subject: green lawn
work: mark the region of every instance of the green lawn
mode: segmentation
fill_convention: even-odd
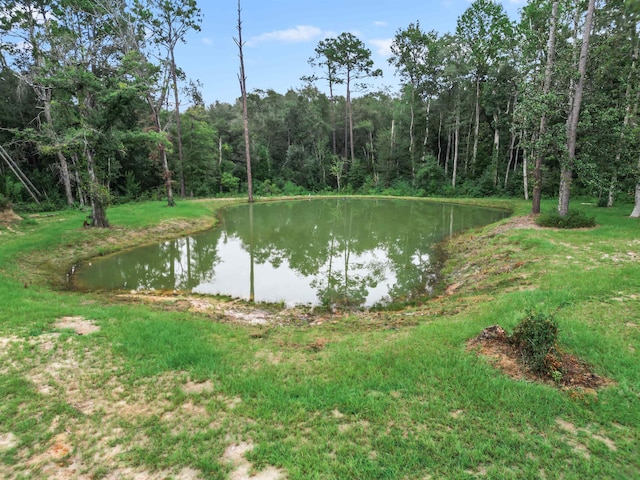
[[[0,233],[0,478],[249,478],[241,472],[262,473],[262,478],[321,479],[640,478],[640,223],[627,217],[630,206],[602,210],[588,204],[580,207],[597,218],[597,229],[572,231],[506,227],[508,220],[460,235],[449,243],[450,257],[444,272],[447,283],[458,285],[452,295],[400,311],[331,315],[321,312],[322,325],[243,326],[217,315],[208,315],[179,308],[181,297],[159,305],[63,291],[64,271],[78,259],[205,228],[215,223],[214,211],[230,201],[182,201],[174,210],[158,202],[117,206],[107,212],[113,228],[105,231],[81,228],[86,213],[65,212],[31,218]],[[511,379],[466,348],[466,341],[497,322],[510,332],[531,307],[556,315],[562,346],[587,361],[613,384],[592,393]],[[64,317],[80,317],[100,327],[100,331],[81,336],[55,322]],[[523,202],[482,200],[484,204],[511,208],[519,216],[530,208]]]

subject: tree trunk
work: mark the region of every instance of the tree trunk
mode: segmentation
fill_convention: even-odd
[[[447,141],[445,157],[445,176],[448,175],[449,162],[450,158],[451,149],[452,135],[452,131],[450,126],[449,125],[447,136]]]
[[[469,171],[469,164],[470,156],[469,158],[470,151],[472,131],[474,126],[474,115],[473,113],[469,123],[469,127],[467,133],[466,143],[465,148],[465,152],[464,171],[466,175]]]
[[[631,32],[631,36],[634,40],[635,45],[632,52],[632,63],[627,80],[627,88],[625,96],[627,104],[624,121],[624,127],[627,127],[631,122],[635,109],[633,103],[633,90],[632,85],[634,85],[633,79],[635,78],[640,51],[640,42],[638,36],[637,23],[634,23]],[[635,194],[635,206],[631,216],[633,218],[640,218],[640,177],[638,177]],[[621,147],[624,148],[622,141],[624,137],[626,128],[623,128],[621,135]],[[640,88],[636,96],[636,104],[640,99]],[[617,154],[617,160],[619,160],[622,152],[619,150]],[[610,193],[610,202],[612,207],[613,201]],[[637,166],[640,173],[640,159]]]
[[[426,155],[429,135],[429,129],[431,102],[431,98],[427,98],[427,103],[425,123],[426,123],[425,132],[423,143],[423,148],[421,160],[424,163],[426,159]]]
[[[89,177],[89,195],[92,209],[91,222],[91,226],[101,228],[108,228],[109,224],[106,215],[104,203],[102,196],[101,187],[96,177],[93,155],[88,145],[85,148],[85,152],[87,163],[87,170]]]
[[[333,92],[333,82],[331,77],[329,81],[330,103],[330,108],[332,131],[332,152],[334,156],[337,155],[336,124],[335,111],[335,100]]]
[[[476,77],[476,96],[475,113],[474,136],[474,140],[473,145],[471,167],[474,173],[475,169],[477,158],[479,135],[480,107],[480,77],[478,74]]]
[[[250,141],[247,104],[246,77],[244,64],[242,34],[241,9],[240,0],[238,0],[238,37],[237,44],[239,48],[240,68],[240,73],[239,77],[242,97],[243,117],[243,122],[245,149],[245,153],[247,174],[248,202],[253,203],[253,197],[252,178],[250,152]]]
[[[351,100],[350,83],[350,76],[348,72],[346,85],[347,87],[346,98],[347,108],[349,127],[349,139],[350,147],[351,163],[355,162],[355,150],[353,138],[353,116]]]
[[[413,163],[413,154],[415,149],[414,144],[415,142],[414,137],[415,115],[414,107],[413,103],[415,94],[414,96],[413,85],[412,89],[410,101],[410,117],[409,140],[410,138],[409,147],[409,151],[411,155]]]
[[[634,208],[630,216],[632,218],[640,218],[640,179],[638,179],[636,184],[635,195],[635,203]],[[639,158],[638,164],[638,168],[640,171],[640,160]]]
[[[617,172],[614,172],[610,183],[608,191],[607,206],[609,208],[613,207],[614,203],[616,186],[617,184]]]
[[[459,143],[460,123],[460,119],[459,112],[456,112],[456,121],[454,135],[454,148],[453,165],[452,182],[452,186],[455,190],[456,185],[457,169],[458,165]]]
[[[71,179],[68,164],[66,158],[62,152],[58,151],[56,154],[60,168],[60,173],[68,205],[71,206],[75,203],[71,183]],[[53,123],[51,111],[51,100],[52,90],[42,87],[38,87],[40,97],[43,102],[43,109],[46,121],[49,128],[53,129]]]
[[[555,53],[555,41],[558,10],[558,2],[557,0],[552,3],[552,13],[547,46],[547,57],[545,69],[545,75],[543,87],[543,101],[546,102],[546,98],[550,92]],[[536,151],[534,171],[533,193],[532,206],[532,214],[539,214],[540,210],[542,183],[542,169],[544,152],[539,147]],[[546,104],[540,120],[539,138],[544,141],[546,133],[547,127]]]
[[[172,189],[172,173],[169,168],[166,150],[163,143],[159,143],[158,146],[162,167],[163,177],[167,199],[167,206],[171,207],[175,206]],[[151,109],[156,130],[159,134],[162,130],[160,118],[158,111],[154,104],[153,100],[148,96],[146,101]]]
[[[171,48],[170,51],[171,72],[173,85],[175,106],[174,112],[176,124],[176,141],[178,149],[178,160],[180,168],[180,193],[182,198],[186,197],[186,185],[184,175],[184,160],[182,143],[179,95],[177,74],[173,48]]]
[[[493,180],[494,188],[497,187],[498,182],[499,166],[499,153],[500,141],[499,118],[499,111],[497,108],[493,115],[494,125],[494,130],[493,153],[493,166],[494,170],[493,175]]]
[[[509,173],[513,163],[514,155],[515,144],[517,137],[516,133],[512,131],[511,133],[511,137],[509,151],[509,158],[508,163],[505,174],[504,187],[505,191],[507,189],[508,185]]]
[[[73,175],[74,175],[76,186],[78,200],[81,207],[85,207],[87,203],[83,190],[83,185],[81,181],[79,171],[77,154],[72,152],[71,158],[74,171]]]
[[[389,158],[387,164],[388,165],[387,172],[387,177],[389,177],[389,171],[391,170],[389,166],[389,162],[392,161],[395,155],[396,136],[395,121],[395,117],[392,118],[390,137],[390,153]],[[398,163],[396,158],[396,175],[398,172]]]
[[[442,149],[441,138],[442,129],[443,115],[441,111],[440,114],[439,120],[438,135],[438,155],[437,153],[438,164],[440,164],[441,160]],[[446,164],[445,166],[445,171],[446,169]]]
[[[560,216],[566,216],[569,210],[570,194],[570,188],[572,179],[577,139],[577,131],[581,105],[584,88],[589,44],[590,36],[592,28],[595,6],[595,0],[589,0],[580,53],[578,69],[578,77],[571,106],[567,123],[567,157],[566,162],[562,162],[561,167],[561,174],[558,207],[558,212]]]
[[[523,155],[523,181],[524,199],[527,200],[529,199],[528,184],[528,154],[526,150],[524,150]],[[523,137],[527,137],[527,132],[523,132]]]

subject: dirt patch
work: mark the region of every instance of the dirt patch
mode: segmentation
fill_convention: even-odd
[[[70,316],[68,317],[64,317],[58,318],[54,325],[55,328],[64,329],[70,329],[74,330],[76,334],[81,335],[86,335],[94,333],[100,330],[100,327],[94,324],[93,321],[85,319],[84,317],[78,316]]]
[[[211,380],[208,380],[204,382],[198,382],[188,381],[182,388],[186,394],[199,394],[213,392],[214,386]]]
[[[0,435],[0,451],[9,450],[17,446],[18,444],[18,440],[14,434],[10,433]]]
[[[616,444],[609,438],[598,433],[594,433],[591,428],[582,428],[576,427],[573,423],[557,417],[556,424],[563,433],[564,441],[578,454],[587,459],[591,458],[591,453],[588,447],[579,440],[579,435],[582,434],[588,438],[604,444],[611,452],[616,452],[618,449]]]
[[[286,478],[285,473],[281,470],[274,467],[270,467],[254,475],[251,474],[253,468],[251,463],[245,458],[245,454],[253,450],[253,443],[243,442],[241,443],[232,445],[227,448],[222,457],[222,461],[227,464],[230,464],[233,469],[229,477],[230,480],[277,480]]]
[[[7,209],[5,210],[0,210],[0,225],[8,225],[17,222],[22,221],[21,217],[14,213],[12,209]]]
[[[517,380],[526,380],[557,385],[574,392],[572,396],[583,399],[590,397],[597,399],[597,394],[595,389],[612,383],[611,381],[594,373],[588,364],[574,355],[560,351],[556,355],[555,369],[562,373],[561,377],[555,379],[550,375],[543,375],[533,372],[524,364],[521,354],[516,347],[511,343],[507,334],[500,326],[494,325],[483,330],[481,334],[467,342],[468,350],[474,351],[478,354],[489,359],[494,366],[510,377]]]
[[[492,235],[497,235],[505,232],[512,229],[542,229],[543,227],[539,226],[535,221],[536,216],[530,215],[525,216],[511,217],[509,219],[492,230]]]

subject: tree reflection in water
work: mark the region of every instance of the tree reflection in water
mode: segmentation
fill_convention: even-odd
[[[236,206],[222,212],[220,227],[205,233],[99,259],[78,270],[77,284],[89,288],[160,289],[190,290],[196,293],[223,294],[257,301],[282,302],[289,304],[317,304],[356,307],[376,305],[425,295],[432,289],[435,278],[434,246],[445,237],[463,229],[491,222],[506,216],[504,211],[417,201],[386,199],[338,199],[268,203]]]

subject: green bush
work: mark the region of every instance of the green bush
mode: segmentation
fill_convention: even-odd
[[[537,224],[544,227],[548,227],[568,229],[579,228],[590,228],[596,226],[595,217],[589,216],[581,211],[569,211],[566,216],[560,216],[557,212],[549,213],[544,213],[538,216],[536,220]]]
[[[552,316],[529,309],[526,316],[515,328],[509,339],[522,355],[524,363],[534,372],[542,374],[553,374],[554,368],[549,364],[556,353],[556,345],[558,333],[558,327],[557,323]]]

